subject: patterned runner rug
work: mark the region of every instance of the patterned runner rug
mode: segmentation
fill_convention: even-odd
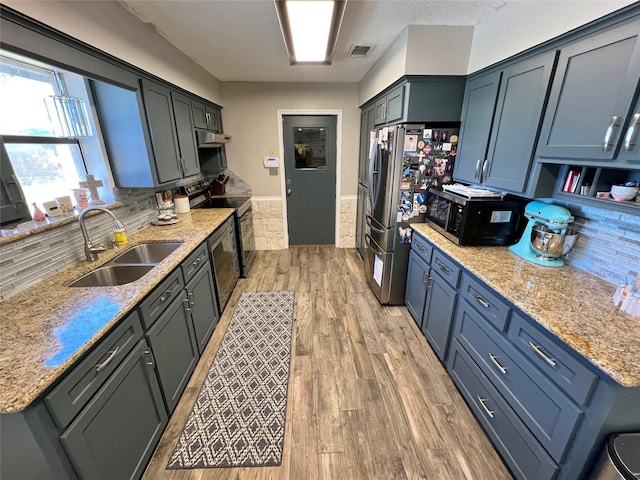
[[[289,377],[294,298],[294,291],[243,292],[240,298],[195,404],[168,464],[167,469],[256,466],[273,466],[281,464],[284,440],[287,394]]]

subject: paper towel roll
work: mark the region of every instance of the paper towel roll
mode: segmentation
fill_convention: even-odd
[[[174,196],[175,210],[177,214],[182,214],[191,212],[190,211],[189,200],[187,196]]]

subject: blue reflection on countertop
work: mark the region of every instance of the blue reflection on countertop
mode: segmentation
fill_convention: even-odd
[[[73,316],[64,327],[56,328],[53,333],[59,340],[62,345],[62,350],[51,357],[45,360],[44,364],[48,367],[56,367],[62,364],[73,355],[81,347],[88,341],[108,322],[121,310],[117,303],[105,298],[100,298]]]

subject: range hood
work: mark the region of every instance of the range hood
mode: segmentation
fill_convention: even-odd
[[[207,130],[196,129],[196,135],[198,144],[198,148],[217,148],[231,141],[231,136],[225,134],[217,133]]]

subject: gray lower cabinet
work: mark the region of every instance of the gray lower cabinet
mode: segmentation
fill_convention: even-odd
[[[457,295],[457,288],[459,283],[460,269],[451,259],[419,235],[414,234],[410,253],[405,296],[405,303],[411,314],[440,360],[444,361],[447,354],[450,333],[456,306]]]
[[[100,390],[60,437],[63,446],[80,478],[93,480],[136,479],[141,476],[167,423],[167,415],[153,367],[153,358],[145,341],[141,340]]]
[[[470,79],[467,84],[463,109],[459,148],[453,178],[472,183],[481,183],[487,186],[517,193],[526,193],[536,143],[556,57],[556,51],[551,51],[521,61],[477,78]]]
[[[188,301],[186,292],[182,291],[180,293],[153,323],[146,335],[155,359],[157,373],[160,383],[168,412],[172,413],[189,380],[199,358],[199,352],[196,344],[192,321],[188,311]]]
[[[207,262],[194,276],[186,285],[187,298],[189,302],[190,314],[192,319],[197,346],[200,353],[202,353],[208,342],[219,320],[218,308],[214,288],[213,278],[211,267]]]
[[[587,479],[610,433],[640,430],[640,388],[624,388],[604,374],[477,278],[465,271],[462,275],[454,323],[449,342],[446,366],[456,385],[516,479],[565,480]]]

